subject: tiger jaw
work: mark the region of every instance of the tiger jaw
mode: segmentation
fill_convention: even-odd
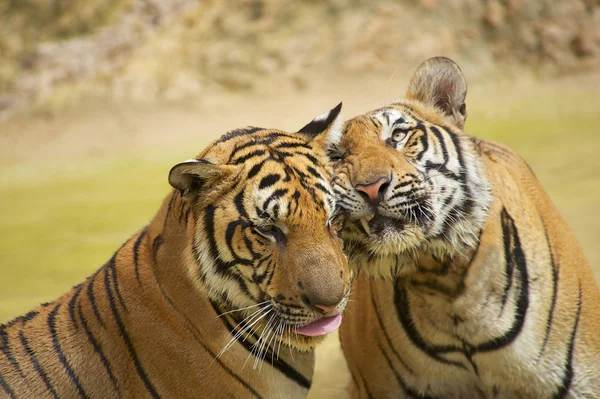
[[[357,240],[362,242],[373,255],[386,256],[401,253],[419,246],[426,240],[425,226],[421,226],[403,219],[385,216],[378,213],[363,217],[355,221],[356,229],[359,233],[359,237],[355,237],[353,233],[349,240]]]

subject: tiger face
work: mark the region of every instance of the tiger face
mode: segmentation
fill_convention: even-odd
[[[341,223],[336,211],[336,202],[330,182],[331,172],[325,150],[339,137],[338,116],[341,104],[328,114],[316,119],[297,133],[250,127],[230,132],[215,142],[195,159],[175,166],[170,175],[170,181],[191,204],[196,217],[189,273],[198,286],[207,293],[220,313],[227,313],[256,331],[270,331],[282,342],[304,350],[311,348],[322,339],[321,333],[338,327],[349,294],[350,278],[347,261],[342,249],[340,235]]]
[[[351,219],[343,233],[350,257],[385,260],[382,267],[398,272],[420,253],[427,253],[441,260],[474,245],[491,201],[490,186],[471,138],[462,132],[466,111],[464,104],[466,83],[456,64],[446,58],[434,58],[422,65],[412,79],[405,100],[351,119],[344,124],[342,139],[332,155],[336,158],[335,192],[339,197],[338,203]]]

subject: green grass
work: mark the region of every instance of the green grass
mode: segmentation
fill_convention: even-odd
[[[158,156],[150,158],[141,154],[124,154],[119,157],[97,160],[77,160],[73,166],[40,164],[36,161],[0,167],[0,228],[2,232],[0,243],[0,321],[5,321],[44,301],[52,299],[89,275],[106,261],[122,242],[141,228],[152,218],[169,190],[167,175],[170,167],[181,159],[180,154],[189,152],[189,148],[161,150]],[[600,195],[600,141],[598,129],[600,125],[600,108],[597,99],[554,97],[523,103],[497,104],[494,112],[485,112],[472,105],[467,127],[469,133],[503,142],[518,150],[532,166],[552,198],[579,238],[594,269],[596,278],[600,280],[600,253],[595,242],[600,230],[600,217],[597,212]]]

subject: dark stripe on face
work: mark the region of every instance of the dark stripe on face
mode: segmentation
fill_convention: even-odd
[[[373,282],[370,280],[371,300],[372,306],[374,310],[380,329],[383,333],[387,343],[389,347],[390,347],[396,358],[402,365],[404,368],[412,374],[414,373],[413,369],[406,364],[397,351],[391,340],[380,314],[379,309],[374,296],[375,291],[373,286]]]
[[[247,179],[250,179],[256,176],[260,171],[265,164],[264,162],[259,162],[261,163],[258,163],[251,168],[247,175]]]
[[[261,179],[259,186],[259,189],[264,189],[273,185],[278,182],[281,178],[281,176],[277,174],[269,174]]]
[[[65,356],[62,350],[59,340],[56,328],[56,315],[62,305],[59,302],[55,307],[49,314],[47,320],[50,333],[52,337],[53,345],[55,351],[58,356],[60,361],[67,373],[67,374],[75,386],[79,395],[84,398],[88,398],[88,396],[81,385],[79,380]]]
[[[240,216],[241,217],[248,218],[248,215],[245,209],[244,205],[244,201],[245,191],[243,190],[236,195],[234,199],[234,203],[238,212]]]
[[[110,277],[109,275],[111,270],[109,268],[105,268],[104,283],[108,297],[110,308],[119,329],[120,334],[124,341],[128,349],[135,366],[138,375],[142,380],[147,390],[153,398],[158,398],[160,397],[142,366],[126,328],[119,314],[110,285]]]
[[[434,134],[438,141],[439,142],[442,153],[443,160],[443,164],[446,165],[448,161],[448,157],[449,155],[443,134],[440,131],[436,126],[430,126],[430,131]]]
[[[133,260],[136,277],[137,280],[140,285],[141,281],[139,273],[139,249],[143,239],[146,235],[148,229],[144,228],[139,235],[134,244],[133,249]],[[187,221],[187,217],[186,215],[186,219]]]
[[[578,308],[576,317],[572,332],[571,332],[569,345],[567,354],[567,358],[564,367],[565,372],[562,383],[558,390],[554,396],[555,399],[562,399],[566,397],[569,392],[571,385],[574,373],[573,366],[573,355],[580,316],[582,308],[582,291],[581,282],[579,282],[579,289]]]
[[[216,207],[212,205],[206,208],[205,213],[204,220],[206,237],[208,238],[209,246],[209,251],[212,259],[215,264],[217,270],[221,273],[227,273],[227,270],[233,265],[229,262],[225,262],[221,259],[218,247],[216,241],[216,236],[214,228],[214,220]]]
[[[258,150],[256,150],[249,153],[245,155],[235,159],[231,161],[232,164],[236,164],[238,165],[243,163],[251,159],[257,157],[266,155],[266,151],[262,149]]]
[[[58,396],[54,388],[51,384],[45,372],[40,365],[38,360],[34,352],[30,346],[29,343],[24,334],[23,331],[19,331],[19,336],[21,343],[25,349],[26,353],[28,354],[31,361],[36,371],[44,383],[47,389],[54,398],[58,399]]]
[[[412,318],[409,299],[404,285],[397,280],[394,286],[394,301],[397,315],[408,337],[415,346],[430,357],[442,363],[452,365],[466,369],[466,367],[460,362],[446,359],[440,356],[441,353],[458,352],[462,352],[462,348],[452,345],[435,345],[425,341],[418,331]]]
[[[458,133],[455,133],[446,127],[441,127],[448,135],[452,141],[455,150],[457,155],[458,164],[460,169],[458,174],[460,179],[459,181],[464,184],[460,185],[465,192],[466,198],[460,208],[463,213],[468,214],[471,212],[474,205],[471,187],[467,184],[467,179],[464,158],[460,141]]]
[[[284,142],[286,143],[282,143],[275,146],[275,149],[279,150],[282,149],[295,149],[302,148],[311,151],[313,150],[311,146],[309,144],[302,142]]]
[[[75,309],[79,295],[80,295],[83,288],[83,284],[79,284],[79,285],[75,287],[76,289],[68,304],[69,312],[70,317],[73,325],[76,329],[78,329],[78,325],[75,314]]]
[[[114,387],[118,391],[117,381],[113,373],[111,368],[110,363],[104,353],[101,345],[94,336],[88,325],[82,310],[81,304],[79,304],[78,309],[79,316],[81,320],[81,323],[88,339],[93,348],[95,353],[99,355],[101,362],[105,369]]]
[[[509,262],[513,264],[512,268],[516,267],[519,273],[519,277],[520,289],[517,300],[513,323],[510,329],[502,335],[488,342],[474,346],[471,353],[497,350],[508,345],[514,341],[521,331],[524,325],[529,303],[528,274],[526,261],[515,222],[504,207],[501,213],[501,221],[503,236],[511,238],[508,240],[504,240],[505,262]]]
[[[289,190],[287,189],[276,189],[269,198],[265,200],[262,206],[262,210],[267,210],[270,203],[282,197],[286,194],[287,194]]]
[[[222,136],[221,138],[216,141],[216,145],[217,144],[223,143],[238,137],[245,135],[249,135],[256,132],[265,129],[257,127],[249,126],[248,127],[231,131]]]
[[[417,161],[421,161],[423,156],[429,149],[429,145],[427,132],[425,126],[420,122],[419,121],[415,127],[415,130],[419,130],[422,134],[419,138],[420,142],[421,142],[422,148],[420,152],[416,154],[415,159],[416,157]]]
[[[271,347],[265,344],[265,359],[271,354],[272,365],[279,371],[297,384],[306,389],[311,388],[311,380],[306,377],[280,358],[276,357]],[[252,356],[256,357],[257,353],[253,350],[253,346],[248,339],[237,340]],[[238,330],[231,324],[228,317],[221,318],[223,323],[232,336],[235,336]],[[248,331],[257,343],[259,338],[251,327]],[[242,321],[238,328],[243,330],[248,325]],[[219,314],[217,305],[216,313]],[[216,306],[213,302],[213,308]]]

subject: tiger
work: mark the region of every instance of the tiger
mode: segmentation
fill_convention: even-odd
[[[341,346],[351,372],[350,397],[385,398],[600,398],[600,293],[581,248],[527,163],[509,147],[465,134],[467,81],[457,64],[445,57],[434,57],[423,62],[412,76],[403,100],[345,121],[341,140],[331,154],[335,169],[334,188],[338,203],[349,218],[342,234],[351,269],[358,272],[352,289],[354,293],[340,330]]]
[[[21,398],[111,398],[170,397],[305,398],[311,385],[315,360],[314,348],[325,339],[326,334],[338,328],[350,293],[351,277],[339,234],[342,226],[333,194],[327,148],[339,140],[341,131],[340,104],[294,133],[251,126],[230,131],[212,143],[195,158],[173,166],[168,177],[172,190],[151,222],[126,241],[102,267],[69,292],[0,327],[0,397]]]

